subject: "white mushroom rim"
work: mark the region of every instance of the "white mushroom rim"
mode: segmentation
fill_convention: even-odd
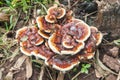
[[[81,61],[77,62],[73,64],[72,63],[69,67],[65,68],[62,68],[54,64],[52,64],[52,67],[57,70],[64,72],[71,70],[71,69],[80,63],[80,62]],[[45,64],[49,66],[49,62],[48,64],[47,60],[45,60]]]
[[[84,26],[84,28],[85,26],[87,30],[87,34],[82,40],[76,39],[77,43],[78,42],[86,41],[90,36],[91,35],[90,26],[85,23],[86,22],[80,21],[82,22],[78,22],[76,25],[76,26],[79,25],[79,24]]]
[[[77,49],[72,48],[75,50],[70,49],[72,50],[63,50],[59,51],[59,50],[56,46],[56,45],[53,41],[54,38],[56,34],[54,33],[49,37],[48,42],[48,44],[51,50],[56,53],[61,55],[65,54],[69,54],[72,55],[76,54],[80,51],[82,50],[80,49],[83,49],[85,45],[85,43],[84,42],[80,42],[77,44],[79,45],[74,47]],[[61,43],[61,45],[62,45],[62,44]]]
[[[20,34],[21,31],[25,31],[25,30],[29,28],[27,27],[22,27],[24,28],[20,28],[20,29],[16,31],[16,35],[15,38],[18,38]]]
[[[96,44],[97,46],[102,42],[103,34],[99,31],[98,30],[96,27],[92,26],[89,28],[94,29],[99,32],[97,34],[99,38],[100,39],[98,39]]]
[[[74,55],[81,51],[84,47],[85,43],[84,45],[84,42],[80,42],[80,44],[79,42],[77,47],[75,46],[76,49],[72,48],[75,50],[70,49],[72,50],[61,50],[61,54],[60,52],[61,55],[66,54]]]
[[[58,70],[65,72],[70,70],[75,66],[79,64],[81,62],[76,62],[78,63],[73,64],[70,66],[66,68],[61,68],[57,66],[56,66],[54,63],[52,67]]]

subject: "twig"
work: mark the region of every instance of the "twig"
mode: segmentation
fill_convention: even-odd
[[[58,75],[57,80],[64,80],[64,73],[60,71]]]
[[[37,8],[36,10],[37,6],[35,5],[34,4],[33,16],[35,19],[37,16]]]
[[[94,71],[92,71],[92,72],[84,77],[83,76],[84,79],[88,77],[93,74],[94,74]]]
[[[70,8],[70,9],[76,5],[79,1],[80,0],[77,0]]]
[[[47,67],[46,69],[51,79],[52,80],[54,80],[51,75]]]
[[[42,6],[46,13],[47,13],[47,8],[45,6],[45,4],[44,6],[41,2],[40,5]]]
[[[16,25],[17,25],[17,23],[21,15],[22,10],[21,9],[18,15],[18,17],[14,25],[12,30],[14,30]]]
[[[120,70],[117,78],[117,80],[120,80]]]
[[[85,23],[87,21],[87,17],[91,15],[96,13],[98,11],[94,11],[94,12],[87,14],[84,16],[83,16],[85,19]]]
[[[74,76],[73,76],[71,80],[73,80],[81,74],[81,71],[80,71]]]
[[[70,10],[71,6],[70,0],[68,0],[68,7]]]
[[[39,79],[39,80],[43,80],[44,71],[45,69],[45,65],[43,63],[43,67],[42,65],[40,74]]]

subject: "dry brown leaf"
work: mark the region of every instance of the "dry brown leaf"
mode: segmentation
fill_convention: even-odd
[[[29,58],[27,58],[26,61],[26,78],[29,79],[32,75],[32,70],[33,72],[32,68],[32,64]]]
[[[97,78],[99,78],[107,76],[107,75],[110,73],[102,69],[99,65],[95,65],[96,70],[95,68],[95,74]]]
[[[97,78],[100,78],[104,76],[98,72],[99,71],[95,69],[95,74]]]
[[[20,68],[24,62],[27,57],[28,56],[24,55],[20,57],[19,57],[17,61],[16,62],[12,68],[11,66],[11,70],[10,68],[11,72],[13,70],[21,69]]]
[[[13,80],[13,72],[9,72],[5,77],[4,80]]]
[[[4,13],[0,13],[0,21],[9,21],[9,15]]]
[[[0,80],[2,80],[2,73],[4,70],[4,68],[1,68],[0,71]]]
[[[28,56],[22,55],[24,56],[19,57],[17,61],[16,62],[13,67],[11,67],[9,72],[8,73],[5,77],[4,80],[13,80],[13,75],[16,73],[18,73],[20,68],[24,62],[27,57]]]
[[[13,54],[11,56],[10,62],[14,60],[15,56],[19,53],[19,47],[18,47],[12,52]]]
[[[113,47],[113,48],[109,50],[113,57],[117,57],[119,54],[119,48],[117,47]]]

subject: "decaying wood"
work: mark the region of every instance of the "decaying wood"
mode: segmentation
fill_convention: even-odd
[[[111,33],[111,36],[114,37],[118,38],[119,37],[120,39],[120,36],[117,34],[120,34],[120,1],[118,0],[103,0],[100,2],[98,2],[99,9],[98,10],[98,14],[97,23],[96,21],[97,26],[100,30],[104,32],[104,31],[108,33]]]

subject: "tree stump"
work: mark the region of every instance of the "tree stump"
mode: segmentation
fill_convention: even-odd
[[[99,29],[100,30],[104,32],[110,33],[113,38],[116,39],[120,38],[120,1],[116,0],[103,0],[99,2],[98,0],[98,2],[99,6],[98,4],[99,8],[98,9],[98,14],[96,22],[96,25]]]

